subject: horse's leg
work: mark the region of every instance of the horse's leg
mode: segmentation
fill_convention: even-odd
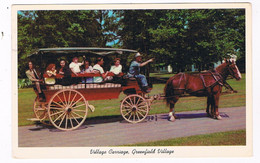
[[[218,92],[218,93],[214,95],[214,106],[215,118],[219,120],[223,119],[222,118],[219,113],[218,111],[218,107],[219,103],[220,92]]]
[[[211,116],[209,112],[209,110],[210,106],[212,110],[212,97],[209,95],[207,98],[207,106],[206,110],[207,116]]]
[[[174,96],[170,103],[170,107],[169,118],[170,121],[174,122],[177,117],[176,118],[174,107],[176,102],[178,101],[179,97],[180,96],[176,96],[175,98]]]

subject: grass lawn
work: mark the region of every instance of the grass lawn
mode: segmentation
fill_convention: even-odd
[[[26,119],[34,118],[33,107],[33,102],[36,96],[32,88],[28,88],[24,89],[18,89],[18,126],[30,125],[34,123]],[[238,91],[238,93],[221,95],[220,100],[220,108],[227,107],[244,106],[246,105],[245,78],[245,74],[242,74],[242,79],[239,81],[234,80],[236,79],[228,80],[228,82],[234,89]],[[94,105],[96,109],[94,113],[89,112],[88,117],[115,116],[120,115],[120,101],[126,96],[121,92],[119,99],[107,100],[89,101],[89,105],[90,104]],[[184,97],[179,100],[176,105],[176,112],[206,109],[206,97]],[[165,102],[161,100],[162,101],[155,101],[152,105],[152,109],[149,114],[162,113],[166,113],[170,110],[165,104]],[[152,95],[162,93],[164,88],[164,84],[154,84],[152,92],[150,94]],[[166,76],[173,76],[170,74],[166,74]],[[224,87],[222,91],[225,91]]]
[[[227,145],[246,145],[246,131],[244,130],[239,130],[237,131],[232,131],[216,133],[201,135],[186,137],[171,139],[159,141],[150,142],[127,145],[124,146],[208,146]]]

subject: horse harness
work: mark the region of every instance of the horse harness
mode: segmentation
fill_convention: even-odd
[[[206,72],[200,73],[198,74],[203,84],[204,88],[202,89],[197,90],[192,92],[187,92],[190,93],[194,93],[200,91],[207,90],[205,89],[211,88],[218,84],[222,86],[224,85],[224,80],[221,74],[216,71],[208,71]],[[178,85],[179,88],[174,88],[174,90],[183,90],[187,91],[186,87],[187,83],[187,82],[185,83],[185,87],[184,88],[180,88],[181,82],[184,78],[184,81],[186,81],[186,79],[185,73],[181,73],[180,72],[181,76],[179,80]],[[212,76],[215,81],[213,84],[207,85],[205,81],[205,76],[210,76],[208,75]]]

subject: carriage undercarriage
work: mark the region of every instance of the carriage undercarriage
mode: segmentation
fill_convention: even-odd
[[[58,129],[67,131],[76,129],[82,125],[85,121],[87,117],[88,111],[94,112],[95,108],[89,101],[93,100],[112,99],[116,99],[122,91],[127,95],[121,102],[120,107],[120,112],[122,116],[127,122],[132,123],[138,123],[145,120],[151,108],[151,99],[146,97],[144,92],[139,88],[137,81],[129,81],[128,86],[121,86],[121,84],[108,83],[98,84],[81,84],[68,86],[64,86],[58,85],[48,86],[46,90],[43,91],[46,98],[46,102],[40,102],[38,96],[35,99],[33,106],[34,113],[36,118],[34,121],[39,121],[44,124],[53,126]],[[128,94],[130,92],[133,94]]]

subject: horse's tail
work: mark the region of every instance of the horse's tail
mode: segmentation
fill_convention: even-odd
[[[171,99],[170,97],[174,96],[174,90],[173,81],[175,77],[174,75],[173,77],[169,78],[167,82],[166,83],[164,90],[165,97],[167,105],[169,105],[171,101],[172,97]]]

